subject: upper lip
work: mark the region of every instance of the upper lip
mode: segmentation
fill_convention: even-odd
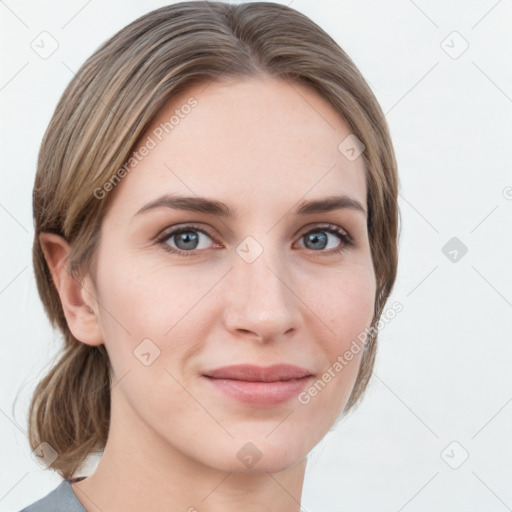
[[[284,381],[313,375],[309,370],[296,366],[288,364],[277,364],[265,367],[248,364],[235,365],[227,366],[207,371],[202,374],[205,376],[220,379],[230,379],[257,382],[269,382]]]

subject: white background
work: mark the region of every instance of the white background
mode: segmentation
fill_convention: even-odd
[[[375,372],[364,403],[316,448],[307,469],[303,495],[304,511],[503,511],[512,508],[512,340],[509,332],[512,302],[512,242],[511,114],[512,110],[512,1],[451,1],[390,0],[386,1],[293,0],[289,5],[309,16],[330,34],[356,63],[378,98],[389,124],[399,164],[402,225],[399,272],[390,304],[398,299],[404,310],[382,331]],[[31,260],[33,234],[31,196],[40,141],[58,100],[73,74],[101,43],[131,21],[167,2],[133,0],[46,2],[8,0],[0,3],[1,37],[0,102],[2,110],[0,204],[1,255],[0,276],[1,353],[0,424],[0,511],[17,511],[55,488],[61,477],[33,462],[26,436],[26,413],[31,393],[61,342],[50,328],[37,294]],[[47,59],[39,58],[30,44],[42,31],[48,31],[60,44],[56,52]],[[454,236],[469,249],[456,263],[450,260],[441,249]],[[467,41],[469,48],[457,58],[451,58],[463,49],[463,41],[454,31]],[[457,470],[450,467],[459,464],[466,453],[470,456]],[[13,415],[13,399],[19,391],[19,398]]]

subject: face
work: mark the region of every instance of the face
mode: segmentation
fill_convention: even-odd
[[[173,453],[223,471],[252,472],[278,472],[299,463],[325,435],[347,403],[359,369],[362,350],[352,350],[352,359],[339,362],[372,320],[376,287],[367,229],[365,169],[362,156],[351,162],[337,148],[352,130],[319,94],[303,86],[269,78],[196,85],[167,103],[141,140],[138,162],[114,189],[102,227],[93,293],[98,302],[99,325],[114,371],[112,436],[121,428],[163,453]],[[332,209],[295,210],[311,202],[344,195],[352,201]],[[254,365],[224,371],[219,369],[234,365]],[[148,206],[167,194],[169,201]],[[264,371],[277,363],[300,368],[280,367]]]

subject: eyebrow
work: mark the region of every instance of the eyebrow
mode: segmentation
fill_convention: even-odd
[[[226,218],[234,218],[236,215],[236,211],[228,205],[220,201],[215,200],[202,197],[169,195],[165,194],[146,204],[135,213],[134,217],[151,210],[163,207],[180,210],[209,214]],[[365,208],[359,201],[346,195],[339,196],[330,196],[325,198],[301,202],[292,214],[299,215],[307,215],[343,209],[347,209],[361,212],[366,218],[367,214]]]

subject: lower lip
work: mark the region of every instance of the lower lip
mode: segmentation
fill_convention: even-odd
[[[211,384],[224,393],[237,399],[242,402],[255,407],[273,407],[284,403],[295,397],[303,390],[313,377],[311,376],[284,381],[268,382],[253,382],[230,379],[219,379],[204,376]]]

